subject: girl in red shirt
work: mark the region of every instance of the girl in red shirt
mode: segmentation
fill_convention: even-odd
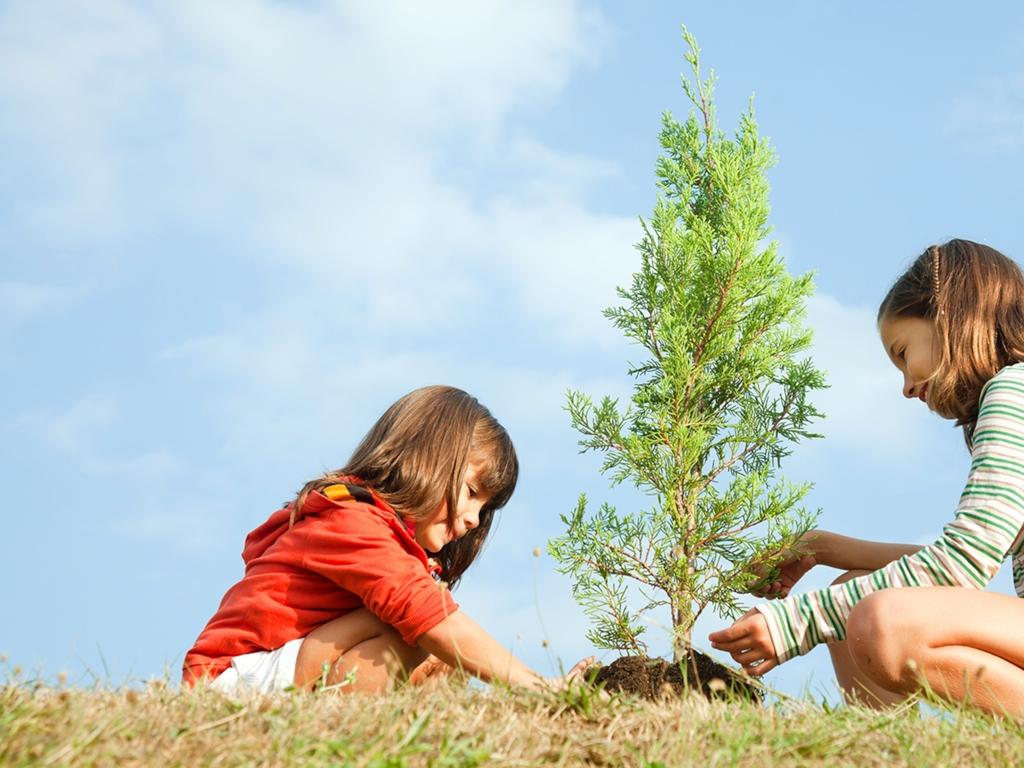
[[[449,593],[481,550],[496,511],[508,502],[517,481],[518,461],[508,433],[475,398],[453,387],[435,386],[415,390],[392,405],[365,436],[346,466],[307,483],[293,500],[248,535],[243,553],[245,576],[226,593],[217,611],[184,659],[183,681],[191,686],[204,677],[220,690],[269,692],[289,687],[312,688],[318,680],[346,691],[381,691],[400,679],[419,681],[441,671],[459,669],[482,679],[531,688],[558,687],[581,674],[592,660],[581,661],[563,678],[545,679],[520,662],[459,609]]]

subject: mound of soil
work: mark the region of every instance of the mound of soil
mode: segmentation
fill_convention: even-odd
[[[683,695],[688,691],[698,691],[709,698],[735,696],[755,701],[761,701],[764,695],[750,680],[739,672],[721,664],[699,651],[690,649],[687,659],[677,665],[658,658],[652,659],[645,656],[624,656],[599,669],[592,680],[597,684],[603,684],[606,690],[627,693],[650,699],[657,699],[667,695]]]

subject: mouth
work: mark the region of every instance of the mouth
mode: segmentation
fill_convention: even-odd
[[[921,401],[927,403],[926,396],[928,385],[927,383],[923,384],[918,396]]]

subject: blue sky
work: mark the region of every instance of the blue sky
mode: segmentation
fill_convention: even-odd
[[[874,307],[892,279],[925,245],[958,236],[981,240],[1019,259],[1024,249],[1018,209],[1024,186],[1024,11],[1015,3],[987,3],[983,13],[958,3],[842,4],[625,4],[552,1],[464,4],[281,2],[13,2],[0,5],[0,333],[2,483],[7,495],[0,573],[7,588],[0,649],[24,667],[120,681],[173,671],[229,585],[239,576],[241,539],[306,480],[342,462],[385,406],[413,387],[444,381],[474,392],[509,428],[521,453],[523,480],[485,554],[457,593],[464,609],[541,670],[587,655],[586,623],[549,558],[530,554],[556,533],[578,493],[635,505],[627,490],[608,491],[594,456],[579,456],[562,407],[567,386],[597,394],[627,394],[626,361],[636,356],[600,314],[634,269],[639,217],[652,209],[660,112],[683,114],[681,23],[690,26],[717,76],[721,125],[730,131],[752,92],[760,124],[780,156],[771,176],[774,230],[792,271],[816,270],[818,293],[809,308],[817,358],[833,386],[820,397],[826,439],[801,447],[784,467],[787,477],[816,483],[811,499],[826,528],[877,539],[928,542],[951,515],[966,474],[967,454],[952,427],[900,397],[900,377],[881,351],[873,326]],[[823,649],[770,675],[780,690],[834,696]],[[807,585],[823,585],[835,574],[817,568]],[[725,623],[712,617],[699,627],[703,634]],[[994,588],[1011,589],[1003,572]]]

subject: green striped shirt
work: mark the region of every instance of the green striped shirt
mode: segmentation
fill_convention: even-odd
[[[901,557],[876,572],[828,588],[756,606],[765,618],[780,662],[806,653],[818,643],[845,639],[847,618],[854,605],[867,595],[886,588],[924,586],[954,586],[982,589],[990,582],[1006,557],[1011,556],[1016,593],[1024,598],[1024,556],[1020,551],[1024,535],[1024,363],[1003,368],[988,382],[982,392],[979,416],[974,435],[970,473],[953,520],[946,525],[939,540],[911,555]]]

